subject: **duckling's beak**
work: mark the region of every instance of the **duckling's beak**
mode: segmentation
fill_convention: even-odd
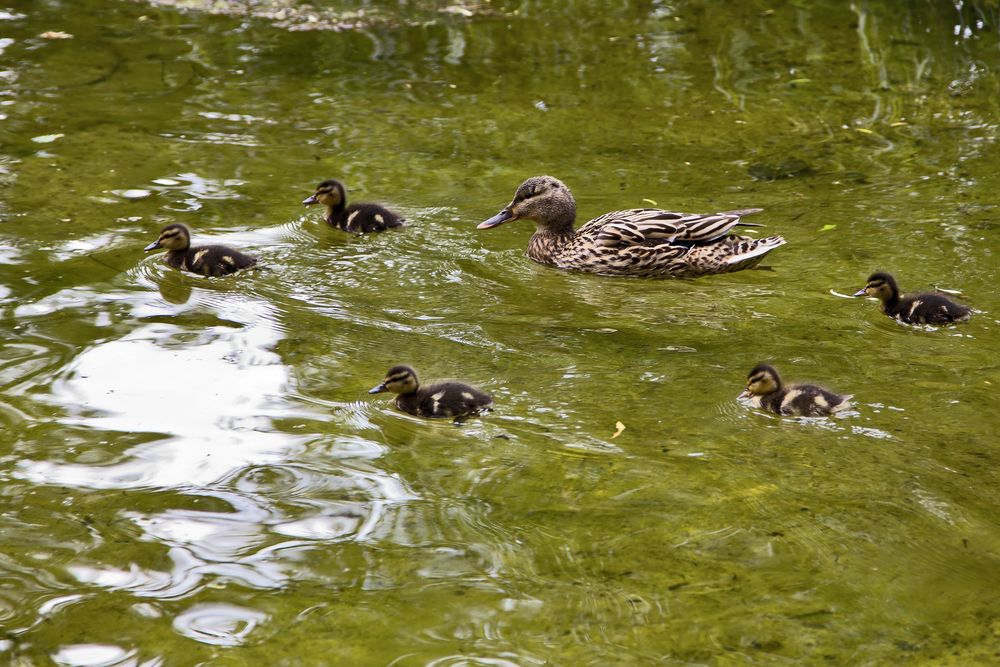
[[[385,382],[379,384],[368,391],[369,394],[375,394],[383,392],[387,390]]]
[[[302,204],[306,206],[312,205],[318,203],[318,200],[316,194],[313,194],[302,201]]]
[[[148,252],[148,251],[156,249],[160,247],[161,247],[159,238],[157,240],[151,243],[144,248],[144,251]]]
[[[867,291],[867,287],[865,287],[858,291],[853,294],[854,297],[862,296],[866,295]]]
[[[750,398],[752,395],[749,389],[746,389],[738,395],[737,400],[741,399]]]
[[[489,229],[513,220],[518,219],[509,211],[511,210],[505,208],[496,215],[478,225],[476,229]]]

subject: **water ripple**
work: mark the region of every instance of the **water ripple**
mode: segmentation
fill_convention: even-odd
[[[181,634],[202,643],[220,646],[237,646],[243,643],[251,632],[268,618],[267,614],[252,609],[224,603],[200,603],[189,608],[174,618],[173,627]]]
[[[134,649],[128,650],[111,644],[74,644],[61,646],[51,657],[56,664],[65,667],[131,667],[139,664],[135,658],[138,652]]]

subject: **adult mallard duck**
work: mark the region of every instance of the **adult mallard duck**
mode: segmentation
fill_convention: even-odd
[[[203,275],[216,277],[226,275],[257,264],[257,259],[227,246],[219,245],[211,245],[190,247],[190,232],[184,224],[170,224],[162,229],[158,238],[143,249],[147,251],[165,247],[168,251],[163,257],[163,262],[172,267]]]
[[[884,272],[876,272],[869,277],[864,288],[855,293],[854,296],[868,295],[880,299],[882,312],[895,319],[909,324],[930,324],[941,325],[956,322],[967,322],[971,317],[972,312],[969,307],[959,304],[940,294],[926,293],[902,295],[893,276]]]
[[[395,404],[398,409],[413,415],[429,418],[453,418],[460,419],[488,409],[492,406],[492,397],[479,389],[460,382],[448,381],[421,386],[414,368],[399,364],[389,369],[382,383],[371,389],[370,394],[388,391],[397,394]]]
[[[672,212],[653,208],[620,210],[603,214],[574,230],[576,207],[574,198],[565,184],[550,175],[530,178],[520,185],[510,203],[496,215],[478,225],[478,229],[489,229],[514,220],[526,219],[535,221],[536,229],[528,244],[526,255],[537,263],[607,275],[691,277],[709,274],[734,272],[756,266],[766,253],[784,244],[785,240],[779,236],[758,239],[727,234],[736,225],[758,226],[741,222],[741,216],[757,212],[762,209],[747,209],[703,215]]]
[[[307,206],[319,203],[326,207],[324,218],[330,226],[352,233],[365,233],[382,231],[386,229],[402,226],[405,220],[382,205],[371,203],[363,203],[347,205],[345,186],[339,181],[330,178],[317,185],[315,193],[301,202]]]
[[[760,364],[751,370],[747,377],[747,389],[739,395],[740,400],[746,398],[756,407],[781,415],[810,416],[827,416],[841,411],[849,407],[852,395],[840,395],[818,386],[807,384],[784,385],[776,369],[766,364]]]

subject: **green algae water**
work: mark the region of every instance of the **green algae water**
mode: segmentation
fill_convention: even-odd
[[[1000,453],[998,409],[1000,24],[995,2],[709,2],[265,3],[12,0],[0,8],[0,662],[14,665],[348,665],[437,666],[833,664],[995,664],[1000,658]],[[506,204],[522,179],[543,173],[559,177],[576,193],[580,223],[610,209],[648,206],[702,212],[761,206],[759,233],[788,239],[758,270],[686,281],[595,277],[540,267],[523,256],[532,224],[474,229]],[[410,418],[367,392],[394,363],[411,363],[427,378],[459,377],[494,394],[496,412],[459,426]],[[836,419],[791,419],[755,412],[735,400],[751,367],[764,360],[789,379],[813,381],[856,397],[854,410]],[[875,269],[893,271],[904,290],[949,288],[977,310],[970,324],[936,329],[898,325],[865,299],[847,299]],[[164,224],[189,224],[197,241],[227,243],[258,256],[267,269],[211,280],[170,270],[142,251]],[[336,177],[347,183],[349,200],[384,202],[410,219],[408,228],[362,238],[331,230],[300,204],[320,180]]]

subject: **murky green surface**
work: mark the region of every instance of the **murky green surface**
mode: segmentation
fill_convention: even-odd
[[[997,332],[1000,57],[996,8],[943,2],[508,2],[440,12],[446,5],[381,2],[329,8],[314,21],[197,12],[141,3],[49,0],[0,6],[0,332],[0,659],[18,665],[278,665],[991,664],[1000,652],[1000,505]],[[576,192],[581,220],[650,199],[667,208],[702,212],[761,205],[760,221],[790,242],[767,259],[773,269],[684,281],[612,279],[563,273],[525,259],[530,223],[476,232],[526,177],[543,173],[559,176]],[[396,362],[411,362],[428,377],[461,377],[496,394],[497,412],[461,427],[409,418],[366,392]],[[857,397],[857,411],[835,421],[782,419],[751,411],[734,400],[751,365],[769,359],[790,379],[815,380]],[[872,302],[845,299],[875,268],[894,271],[904,288],[955,288],[979,311],[968,326],[935,330],[900,326],[880,315]],[[170,221],[190,224],[197,238],[231,243],[258,255],[271,270],[211,281],[169,270],[140,251]],[[298,202],[329,176],[344,179],[353,198],[385,201],[412,219],[406,231],[356,239],[330,230]],[[72,40],[41,39],[44,30],[72,33]]]

